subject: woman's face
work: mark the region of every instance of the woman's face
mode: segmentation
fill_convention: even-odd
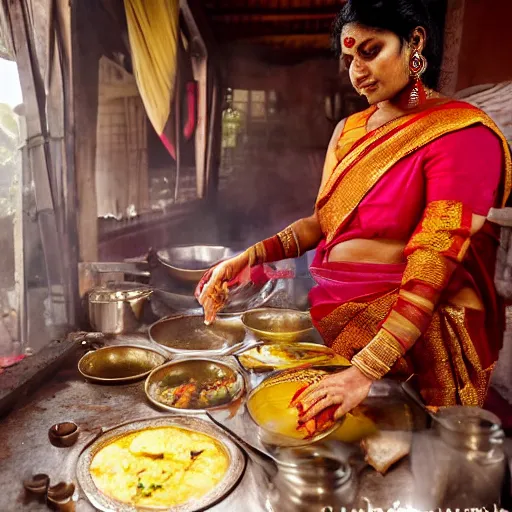
[[[404,89],[410,80],[409,75],[408,63],[411,50],[407,44],[403,44],[398,36],[392,32],[374,29],[353,23],[345,25],[341,34],[341,59],[348,70],[351,82],[357,92],[365,96],[370,104],[378,103],[395,97]]]

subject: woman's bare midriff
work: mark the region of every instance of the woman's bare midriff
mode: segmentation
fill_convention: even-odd
[[[405,263],[403,252],[407,242],[393,240],[357,239],[353,239],[339,243],[331,249],[328,259],[329,262],[345,262],[368,263],[396,264]]]

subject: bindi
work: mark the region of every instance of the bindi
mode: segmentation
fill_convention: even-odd
[[[345,47],[350,49],[351,48],[355,45],[355,39],[352,37],[345,37],[343,41],[343,43]]]

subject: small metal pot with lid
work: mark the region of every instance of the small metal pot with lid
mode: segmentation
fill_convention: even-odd
[[[328,510],[341,510],[341,506],[346,506],[352,503],[355,497],[357,489],[357,471],[348,462],[348,454],[343,452],[343,448],[337,445],[325,443],[305,446],[297,448],[281,448],[275,455],[278,471],[272,481],[269,499],[281,512],[322,512]]]
[[[502,489],[505,475],[506,459],[503,447],[504,434],[499,418],[490,412],[477,407],[465,406],[455,406],[441,409],[436,415],[433,429],[418,433],[414,436],[411,454],[411,464],[421,502],[417,506],[431,508],[486,508],[490,510],[500,503]]]
[[[153,291],[147,286],[136,283],[121,282],[123,283],[115,283],[94,289],[89,293],[88,300],[89,320],[93,328],[98,331],[108,334],[115,334],[135,332],[141,325],[144,304]]]

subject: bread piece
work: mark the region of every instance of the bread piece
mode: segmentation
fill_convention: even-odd
[[[410,453],[412,438],[412,432],[408,431],[394,431],[388,430],[386,431],[381,431],[368,437],[361,441],[361,446],[365,454],[365,458],[366,462],[379,472],[384,475],[392,465]]]

